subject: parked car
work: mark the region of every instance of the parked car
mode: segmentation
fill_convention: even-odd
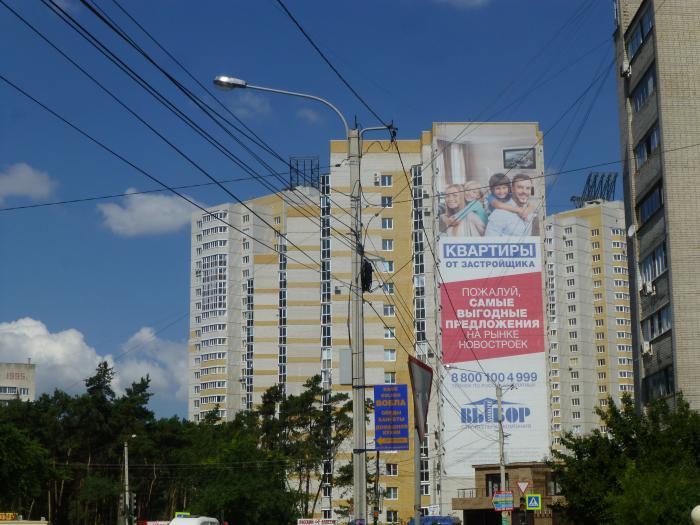
[[[169,525],[220,525],[218,520],[214,518],[201,516],[190,516],[186,517],[177,517],[170,521]]]

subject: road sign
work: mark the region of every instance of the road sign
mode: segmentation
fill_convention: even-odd
[[[495,511],[509,511],[513,510],[513,491],[496,491],[493,496],[492,501],[493,506]]]
[[[529,486],[529,481],[525,480],[519,480],[518,482],[517,480],[517,485],[522,495],[523,494],[524,495],[526,491]]]
[[[541,495],[539,494],[528,494],[526,497],[526,510],[541,510],[542,506]]]
[[[409,450],[409,426],[407,384],[389,384],[387,385],[375,385],[374,390],[375,418],[375,448],[380,451],[397,450]]]
[[[414,357],[409,356],[408,361],[408,365],[413,395],[415,426],[421,442],[424,440],[427,429],[427,419],[433,373],[432,368]]]

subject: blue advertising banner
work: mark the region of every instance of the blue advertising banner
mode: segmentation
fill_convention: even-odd
[[[408,404],[408,392],[406,384],[389,384],[387,385],[375,385],[374,390],[375,420],[375,448],[380,451],[409,450],[409,427]]]

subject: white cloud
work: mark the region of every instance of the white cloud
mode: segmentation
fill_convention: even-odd
[[[50,393],[57,388],[73,393],[84,392],[84,380],[93,375],[98,364],[104,360],[115,369],[113,388],[119,396],[127,386],[149,373],[151,380],[151,391],[154,395],[154,400],[187,400],[187,344],[160,339],[150,327],[141,328],[122,347],[122,353],[115,358],[111,355],[101,355],[86,342],[82,333],[74,329],[51,333],[43,322],[29,318],[25,318],[0,324],[0,362],[26,362],[29,357],[37,366],[36,384],[38,393]]]
[[[122,347],[122,353],[124,357],[118,360],[119,380],[116,386],[121,389],[149,373],[151,381],[151,391],[157,396],[175,397],[180,400],[186,400],[188,385],[187,344],[160,339],[151,327],[143,327],[132,336]]]
[[[467,9],[474,8],[482,7],[490,3],[492,0],[434,0],[435,2],[445,4],[451,5],[454,7]]]
[[[142,235],[151,235],[175,232],[190,223],[191,215],[195,209],[192,205],[175,195],[141,194],[126,196],[123,204],[111,203],[97,205],[104,218],[104,224],[115,234],[128,237]],[[128,188],[126,193],[138,191],[133,188]]]
[[[55,333],[50,332],[44,323],[30,318],[23,318],[16,321],[0,323],[0,362],[26,362],[29,357],[37,366],[37,392],[51,392],[56,388],[75,390],[83,384],[83,380],[93,374],[100,361],[106,360],[111,364],[112,360],[111,356],[101,356],[85,341],[82,333],[74,329],[70,329]]]
[[[231,106],[234,113],[241,118],[249,118],[266,116],[271,113],[272,109],[271,105],[269,101],[269,97],[258,95],[249,91],[234,91],[232,95],[233,100]]]
[[[17,163],[12,165],[5,171],[0,173],[0,204],[6,198],[11,196],[20,197],[27,197],[31,199],[38,199],[47,198],[52,192],[56,185],[55,181],[51,179],[47,173],[36,169],[25,163]]]
[[[306,121],[310,124],[316,124],[322,120],[321,114],[318,112],[310,108],[300,108],[296,113],[299,118]]]

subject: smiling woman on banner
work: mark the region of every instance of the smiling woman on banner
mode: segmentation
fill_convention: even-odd
[[[445,202],[445,212],[440,215],[440,231],[452,237],[466,237],[483,236],[486,226],[487,216],[481,201],[482,193],[478,183],[474,181],[469,181],[463,185],[459,184],[453,184],[447,187],[444,194]]]

